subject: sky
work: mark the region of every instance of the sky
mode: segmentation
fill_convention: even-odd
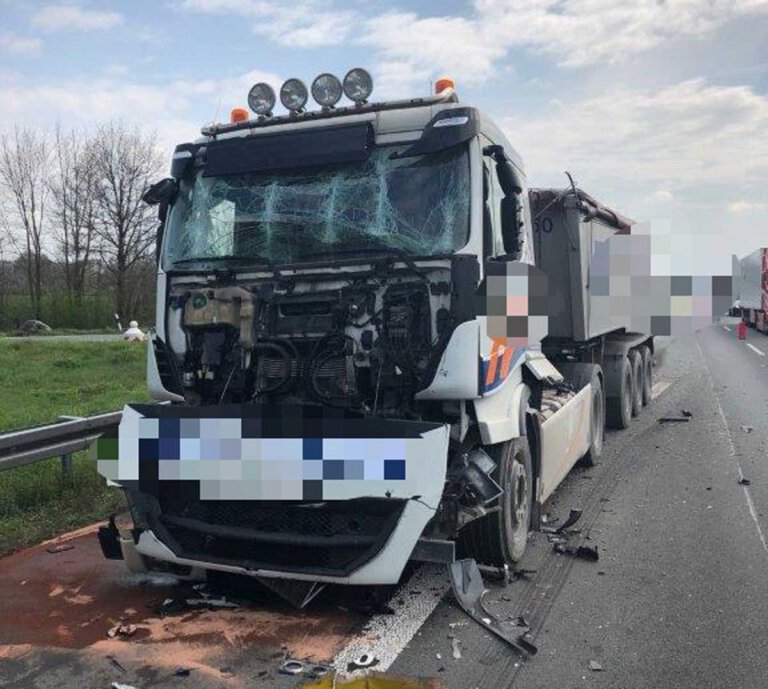
[[[768,243],[768,0],[368,0],[82,0],[75,2],[0,0],[0,132],[20,123],[40,127],[88,128],[113,117],[156,132],[163,150],[196,137],[203,123],[227,120],[230,108],[245,105],[249,86],[264,79],[278,88],[286,77],[300,77],[307,83],[324,70],[343,76],[350,67],[366,67],[374,77],[374,100],[427,95],[436,77],[453,76],[461,101],[482,108],[502,127],[524,160],[530,186],[564,186],[568,169],[582,189],[648,227],[671,251],[670,269],[679,274],[730,274],[730,253],[742,255]]]

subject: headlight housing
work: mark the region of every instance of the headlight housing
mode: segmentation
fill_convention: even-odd
[[[373,87],[373,82],[370,74],[367,70],[360,68],[353,68],[345,76],[343,82],[343,90],[345,95],[352,101],[360,105],[365,103],[371,95]]]
[[[329,73],[324,73],[315,78],[311,87],[312,97],[318,104],[324,108],[332,108],[340,99],[342,95],[342,85],[338,78]]]
[[[292,112],[300,112],[304,107],[308,99],[308,93],[307,88],[303,81],[297,78],[290,78],[282,86],[280,90],[280,100],[284,107]]]
[[[248,104],[252,111],[261,116],[270,116],[275,104],[275,95],[274,91],[270,85],[263,82],[254,85],[250,90],[248,96]]]

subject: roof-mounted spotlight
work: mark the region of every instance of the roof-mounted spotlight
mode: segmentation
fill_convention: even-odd
[[[338,78],[331,74],[327,73],[323,73],[314,80],[311,87],[312,98],[324,109],[333,108],[340,99],[342,95],[342,85]]]
[[[301,112],[306,104],[308,99],[308,93],[307,88],[303,81],[297,78],[292,78],[285,81],[280,90],[280,100],[284,107],[289,110],[293,114]]]
[[[254,85],[250,90],[248,96],[248,104],[252,111],[263,117],[271,116],[275,103],[275,95],[274,91],[270,85],[266,83],[261,82]]]
[[[358,106],[365,104],[372,93],[373,83],[371,75],[365,69],[359,68],[353,68],[345,76],[343,82],[343,90],[345,95]]]

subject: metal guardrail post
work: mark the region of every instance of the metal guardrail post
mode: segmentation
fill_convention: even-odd
[[[72,459],[72,453],[63,453],[60,457],[62,476],[67,477],[71,471]],[[61,421],[67,421],[78,420],[84,418],[79,416],[61,415],[57,418]]]

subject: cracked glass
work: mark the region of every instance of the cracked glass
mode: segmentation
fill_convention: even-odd
[[[302,170],[206,177],[200,171],[193,179],[182,184],[180,195],[169,218],[165,248],[165,267],[181,262],[257,260],[273,263],[288,263],[376,250],[393,250],[419,256],[452,253],[465,245],[469,235],[470,172],[467,146],[422,156],[398,158],[392,154],[402,149],[390,147],[376,148],[365,162]]]

